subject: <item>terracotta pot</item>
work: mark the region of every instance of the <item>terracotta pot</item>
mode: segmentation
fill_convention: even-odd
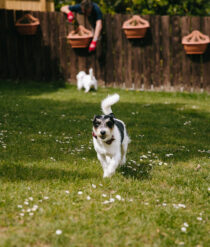
[[[145,35],[147,28],[149,28],[149,22],[141,18],[140,16],[134,15],[133,17],[123,23],[122,29],[123,29],[127,38],[130,39],[143,38]]]
[[[183,43],[186,54],[203,54],[205,51],[207,47],[210,40],[208,36],[203,34],[197,30],[195,30],[190,34],[186,36],[184,36],[182,40],[182,45]]]
[[[40,24],[39,19],[32,16],[33,15],[27,14],[25,15],[19,19],[17,21],[15,25],[18,32],[22,35],[32,35],[36,34],[38,27]]]
[[[93,37],[93,36],[92,32],[84,27],[85,26],[80,25],[77,29],[69,33],[69,35],[67,37],[69,43],[72,47],[73,48],[84,48],[88,47]]]

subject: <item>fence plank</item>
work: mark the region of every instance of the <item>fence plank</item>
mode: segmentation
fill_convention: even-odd
[[[177,16],[172,16],[171,19],[172,30],[171,45],[171,51],[172,51],[171,55],[172,67],[173,74],[172,79],[172,85],[175,90],[179,89],[180,88],[181,76],[182,60],[180,54],[181,56],[181,36],[180,25],[179,20],[181,19]]]
[[[151,58],[152,54],[151,50],[152,42],[152,37],[151,28],[148,28],[148,29],[144,38],[144,42],[145,48],[144,46],[143,64],[143,72],[144,70],[143,85],[144,85],[143,88],[147,90],[147,89],[151,89],[152,74],[151,65]],[[143,18],[147,20],[151,25],[150,20],[151,16],[143,16]]]
[[[128,88],[132,88],[132,79],[133,81],[132,74],[133,70],[132,65],[132,58],[133,60],[132,50],[133,46],[132,45],[132,40],[126,38],[125,34],[124,33],[123,40],[123,44],[124,58],[123,63],[124,69],[124,73],[125,87]],[[131,18],[131,15],[125,15],[123,19],[123,22],[128,19]]]
[[[123,31],[121,28],[122,24],[121,19],[121,15],[119,14],[117,14],[113,20],[113,26],[115,27],[115,31],[113,32],[113,36],[114,54],[114,82],[119,86],[123,81],[122,70],[123,60],[122,43],[122,39]]]
[[[153,72],[154,70],[153,77],[153,84],[155,88],[159,88],[161,83],[161,76],[160,71],[161,73],[160,54],[160,16],[154,16],[152,26],[153,26],[152,30],[153,42]]]
[[[106,41],[106,46],[105,69],[105,82],[107,85],[113,83],[114,79],[113,74],[113,66],[114,68],[113,59],[113,48],[112,37],[112,33],[113,29],[109,27],[112,26],[112,17],[109,13],[107,16],[106,14],[105,25],[105,29],[106,37],[105,35]]]
[[[192,75],[191,73],[192,79],[192,86],[193,90],[194,90],[198,91],[201,87],[201,65],[202,67],[201,60],[201,55],[193,55],[191,56],[192,64]],[[199,30],[200,32],[201,28],[200,17],[191,17],[191,30]]]
[[[203,88],[208,91],[210,91],[210,44],[209,44],[206,51],[203,56]],[[204,34],[209,36],[210,38],[210,27],[209,29],[210,23],[210,17],[204,17],[203,20],[203,28],[202,30]]]
[[[181,56],[182,62],[182,70],[181,68],[182,74],[182,84],[183,90],[185,90],[189,91],[191,88],[191,60],[190,60],[188,55],[186,55],[183,46],[182,49],[182,58]],[[190,33],[190,17],[186,16],[187,17],[181,17],[181,36],[182,38]]]
[[[1,58],[0,56],[1,64],[1,69],[0,67],[1,74],[1,78],[9,78],[8,69],[9,64],[8,59],[8,52],[7,41],[8,37],[7,33],[8,33],[7,21],[7,17],[8,11],[2,10],[0,10],[0,22],[1,28],[0,32],[1,36],[1,40],[0,44],[1,50]]]
[[[5,58],[6,58],[5,53],[6,51],[4,43],[5,43],[5,27],[4,22],[5,10],[0,9],[0,41],[1,39],[0,46],[0,78],[1,78],[5,77],[3,75],[5,70],[4,69],[5,63],[6,65]]]
[[[132,41],[133,49],[133,78],[134,88],[139,90],[140,89],[142,88],[142,80],[141,82],[142,76],[142,51],[142,39],[136,39]]]
[[[58,55],[60,59],[60,71],[63,76],[64,80],[67,80],[69,77],[70,76],[68,72],[67,61],[67,56],[63,55],[68,51],[67,41],[66,36],[67,36],[66,27],[66,19],[64,15],[60,13],[58,17],[59,23],[59,34],[58,32],[59,38],[59,55]]]
[[[161,45],[162,51],[161,55],[162,61],[162,85],[165,90],[169,90],[170,86],[170,46],[170,17],[168,16],[161,16],[161,34],[162,32],[161,41]]]
[[[98,41],[97,40],[97,45],[95,55],[95,76],[98,81],[98,82],[100,85],[104,84],[105,79],[104,78],[104,66],[105,68],[104,59],[104,40],[103,35],[100,35],[100,37]]]
[[[43,22],[41,27],[42,29],[42,40],[43,38],[42,44],[43,52],[45,59],[44,63],[43,64],[44,69],[43,73],[43,77],[46,81],[50,81],[51,79],[51,64],[50,47],[50,37],[49,33],[50,29],[50,24],[48,20],[48,14],[49,13],[45,12],[43,14]]]

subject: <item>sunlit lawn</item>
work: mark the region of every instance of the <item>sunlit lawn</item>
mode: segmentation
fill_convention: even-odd
[[[209,182],[210,150],[210,96],[206,94],[147,92],[128,91],[117,89],[99,88],[99,92],[91,92],[87,94],[77,91],[76,87],[68,85],[60,86],[30,82],[19,84],[6,81],[0,81],[0,246],[72,246],[102,247],[147,246],[191,246],[207,247],[210,241],[209,204],[210,186]],[[128,132],[132,141],[129,146],[126,166],[117,170],[116,174],[110,179],[102,179],[102,171],[93,148],[91,132],[93,115],[101,113],[100,103],[103,98],[115,92],[119,93],[121,101],[112,107],[115,115],[126,123]]]

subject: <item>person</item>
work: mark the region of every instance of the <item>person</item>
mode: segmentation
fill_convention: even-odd
[[[71,5],[66,5],[62,7],[61,6],[61,11],[66,14],[67,14],[67,18],[70,23],[73,23],[75,19],[74,12],[88,16],[91,20],[93,26],[95,30],[93,36],[93,38],[89,46],[89,52],[91,52],[95,50],[97,45],[97,41],[98,41],[102,28],[102,13],[98,5],[90,0],[84,0],[79,4]]]

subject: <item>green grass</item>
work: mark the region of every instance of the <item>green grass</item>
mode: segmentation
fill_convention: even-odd
[[[100,88],[97,93],[91,92],[87,94],[77,91],[75,86],[66,85],[62,86],[41,84],[28,82],[24,84],[5,81],[0,81],[0,246],[34,246],[38,247],[55,246],[119,247],[130,246],[190,246],[209,247],[209,203],[210,187],[209,183],[210,145],[210,95],[202,94],[126,91],[117,89]],[[92,126],[91,120],[95,114],[100,113],[100,103],[103,98],[117,91],[121,96],[120,101],[112,108],[116,116],[126,123],[128,132],[132,140],[129,146],[126,166],[117,170],[116,174],[110,179],[103,179],[100,165],[93,148],[91,132]],[[184,233],[181,229],[185,222],[189,225]],[[114,202],[107,204],[102,203],[114,197]],[[62,230],[62,235],[55,234],[58,229]],[[116,195],[120,195],[123,200],[117,200]],[[87,201],[87,195],[92,199]],[[79,190],[84,193],[79,195]]]

